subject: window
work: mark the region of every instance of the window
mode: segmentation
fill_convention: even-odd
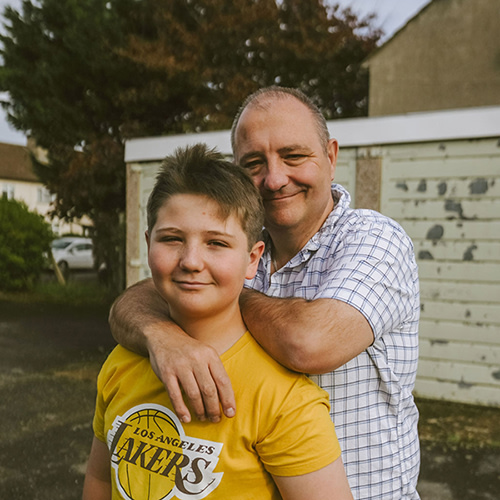
[[[39,187],[37,191],[37,199],[38,203],[49,203],[54,200],[54,195],[51,195],[50,191],[47,188],[43,187]]]
[[[13,199],[14,197],[15,186],[12,184],[3,184],[2,189],[2,196],[3,196],[7,197],[7,199]]]

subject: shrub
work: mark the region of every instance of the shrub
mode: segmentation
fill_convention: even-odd
[[[19,291],[32,289],[39,277],[46,264],[46,254],[50,249],[50,243],[53,239],[53,235],[49,225],[43,219],[40,215],[29,211],[25,203],[15,200],[10,200],[3,196],[0,200],[0,289],[7,291]]]

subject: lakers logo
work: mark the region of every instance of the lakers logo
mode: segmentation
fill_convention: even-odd
[[[213,473],[214,468],[217,464],[223,444],[185,436],[182,425],[173,412],[163,406],[152,404],[143,404],[133,408],[121,416],[117,416],[107,437],[108,445],[112,456],[111,461],[114,471],[116,484],[123,497],[130,500],[167,500],[175,497],[184,500],[190,499],[195,500],[204,498],[218,486],[224,473]]]

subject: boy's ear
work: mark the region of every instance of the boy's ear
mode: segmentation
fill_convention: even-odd
[[[145,237],[147,245],[148,251],[149,252],[150,243],[149,234],[147,230],[145,232]]]
[[[265,247],[265,243],[262,241],[258,241],[252,248],[250,252],[249,258],[249,262],[246,273],[245,278],[247,279],[251,279],[255,276],[258,267],[259,261],[264,251]]]

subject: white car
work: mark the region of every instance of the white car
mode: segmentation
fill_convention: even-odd
[[[89,270],[94,268],[93,244],[91,239],[80,237],[62,237],[54,240],[51,245],[53,257],[60,269],[64,273],[74,270]]]

